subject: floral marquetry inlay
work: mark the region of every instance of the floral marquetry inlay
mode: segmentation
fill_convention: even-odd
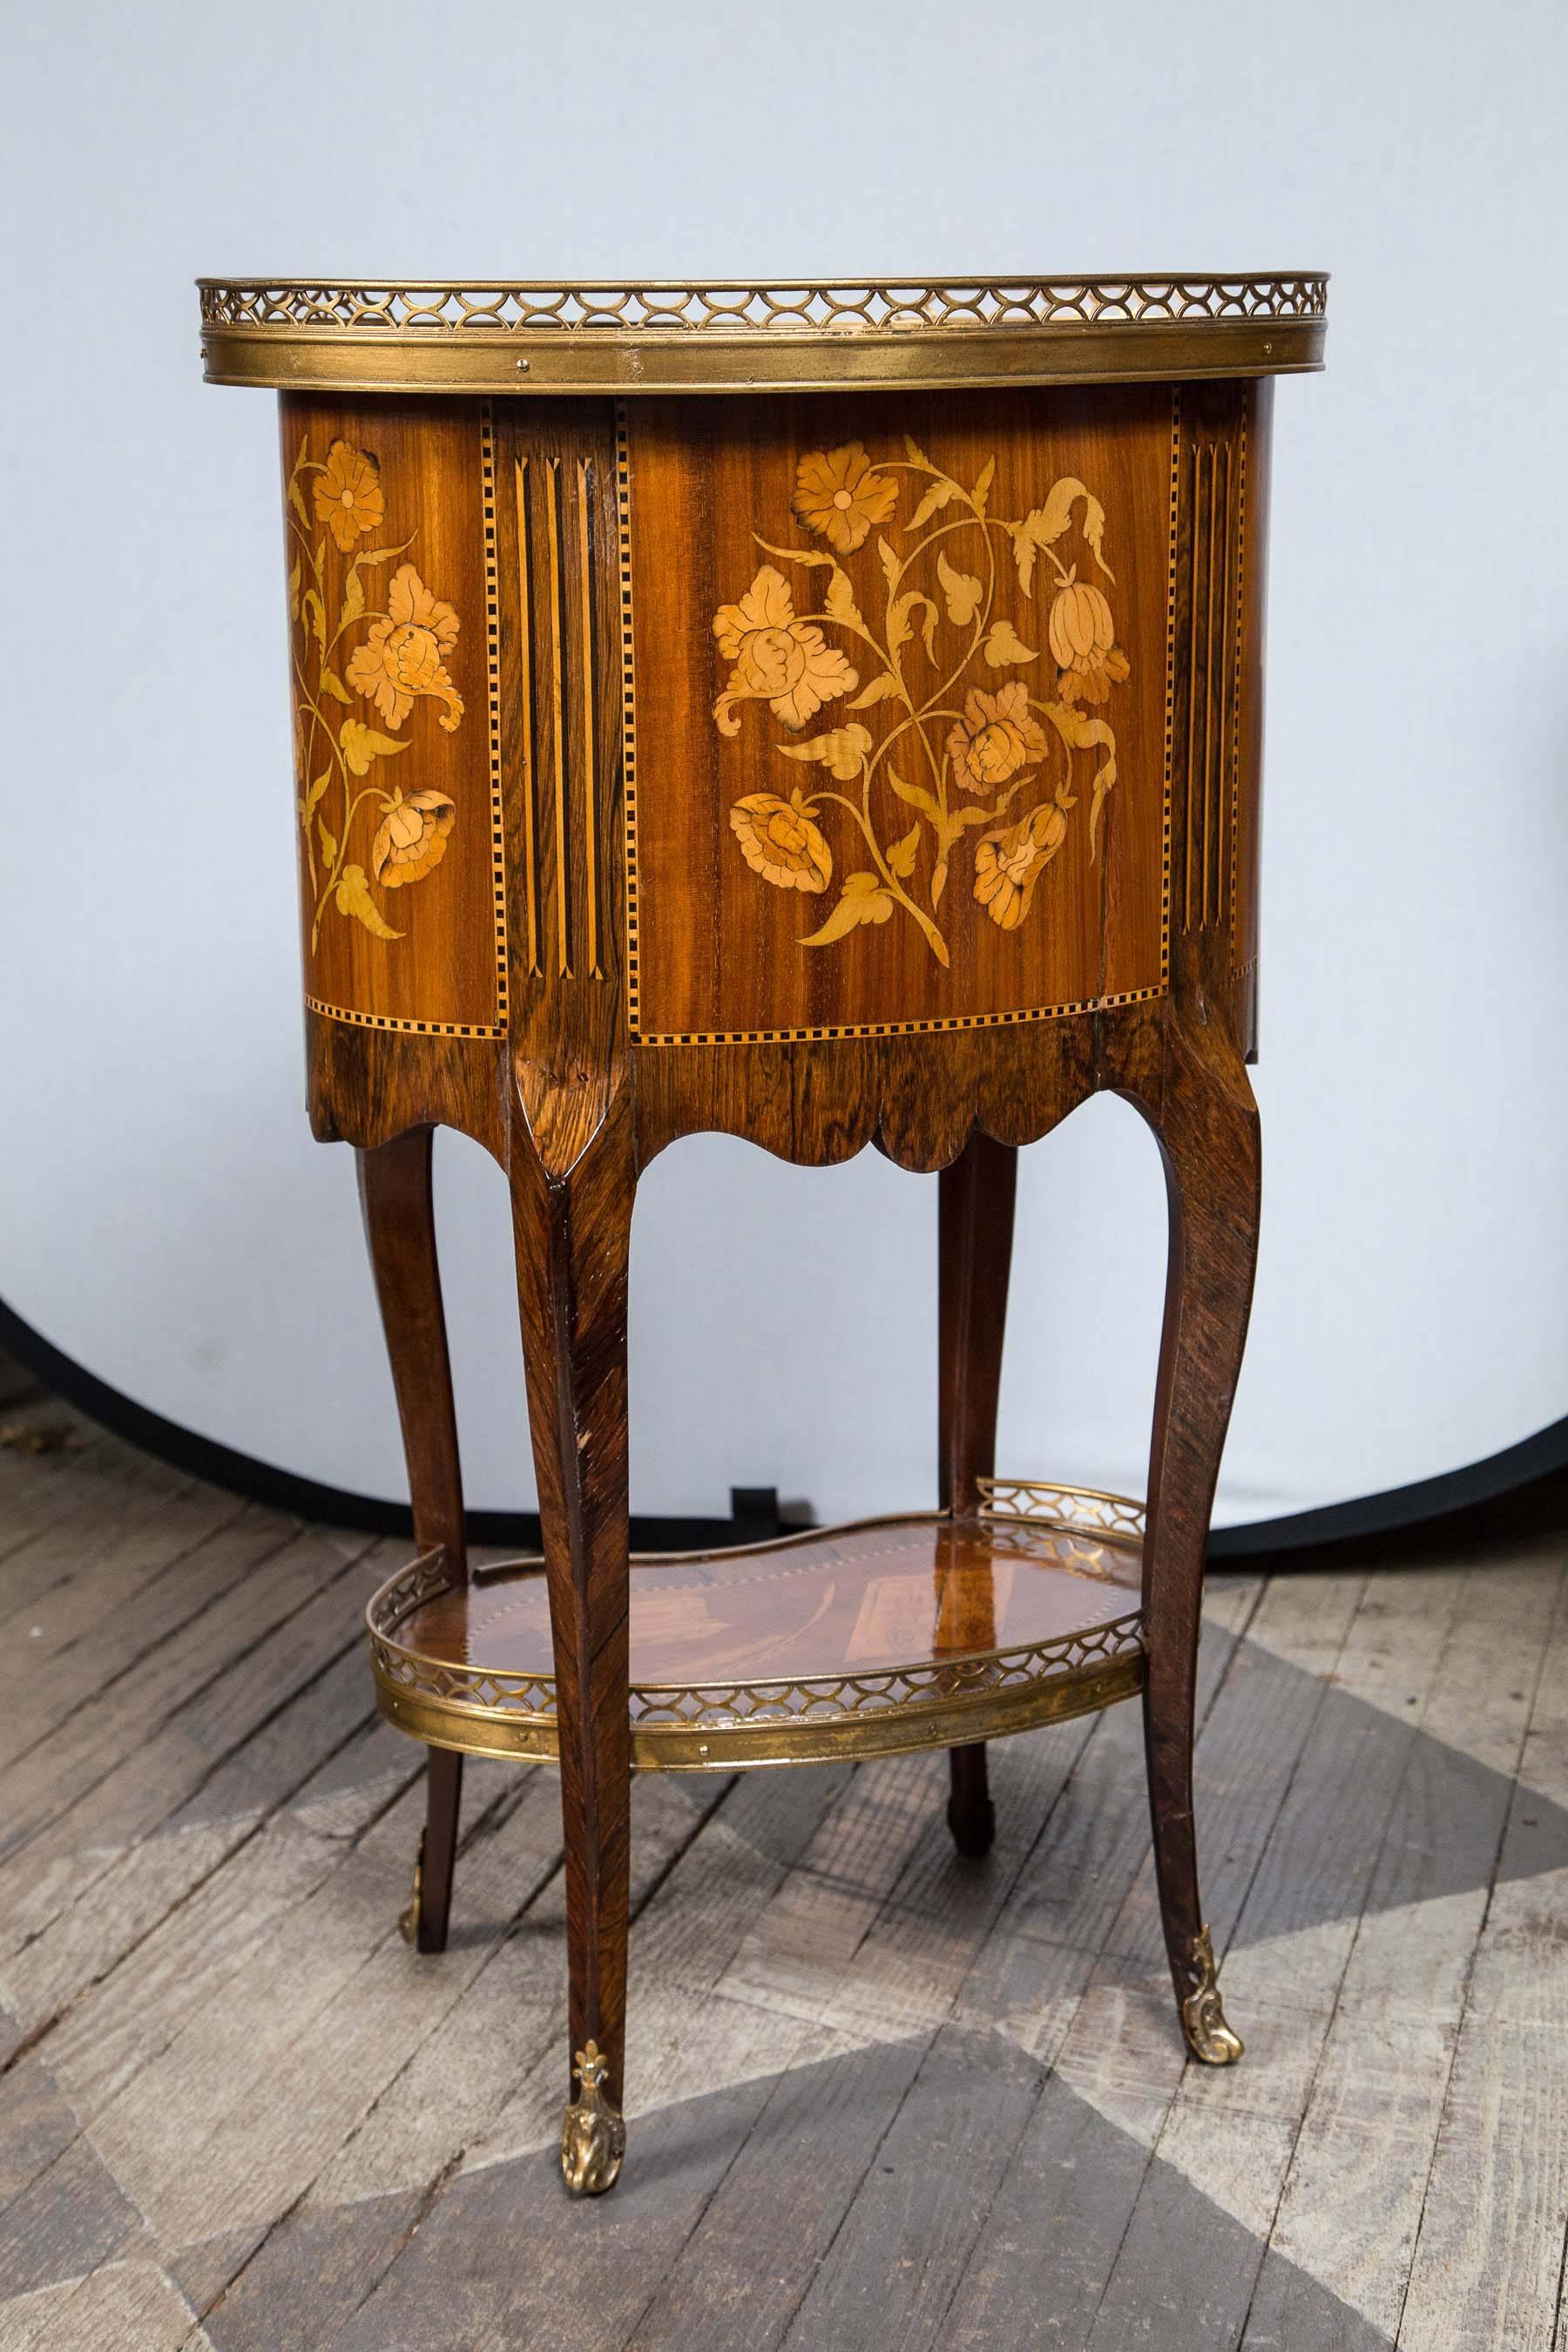
[[[938,394],[752,399],[743,434],[718,431],[719,412],[655,396],[622,404],[622,605],[637,735],[626,790],[627,998],[633,1038],[652,1045],[824,1039],[1042,1019],[1159,994],[1166,981],[1166,846],[1174,416],[1171,389],[1128,384],[1096,396],[1010,386],[962,404]]]
[[[288,588],[293,787],[307,1004],[313,1013],[363,1027],[459,1039],[504,1035],[508,996],[493,409],[488,401],[452,406],[289,397],[282,404],[280,446]]]
[[[721,735],[738,736],[748,703],[762,703],[776,726],[771,753],[820,775],[737,797],[728,823],[745,863],[765,884],[831,903],[800,939],[804,948],[826,948],[865,926],[912,922],[942,967],[951,961],[943,899],[958,868],[973,900],[1004,933],[1029,921],[1043,873],[1063,847],[1081,801],[1090,860],[1099,854],[1102,804],[1117,779],[1117,737],[1104,709],[1131,674],[1129,657],[1117,642],[1105,510],[1093,488],[1070,474],[1054,479],[1038,503],[1014,516],[991,513],[994,456],[965,481],[905,435],[900,456],[869,452],[859,440],[799,457],[789,508],[805,544],[752,533],[762,561],[745,589],[712,616],[719,657],[729,668],[711,708]],[[1005,580],[1035,612],[1031,645],[998,604]]]
[[[301,437],[287,483],[289,532],[295,546],[289,580],[297,805],[311,900],[310,945],[317,948],[323,921],[337,917],[357,922],[379,940],[398,939],[383,894],[425,878],[442,859],[458,814],[453,799],[438,791],[404,788],[391,764],[410,750],[410,739],[400,731],[420,697],[436,700],[443,730],[456,730],[465,709],[444,664],[458,638],[459,620],[451,604],[433,595],[402,545],[373,544],[384,520],[385,502],[377,457],[339,437],[316,459],[308,433]],[[332,611],[329,610],[326,558],[328,539],[349,562]],[[383,604],[374,583],[394,563]]]

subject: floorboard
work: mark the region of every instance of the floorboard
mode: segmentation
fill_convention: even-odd
[[[1206,1906],[1246,2061],[1218,2073],[1186,2063],[1163,1970],[1135,1706],[1002,1743],[991,1759],[998,1833],[984,1863],[958,1858],[944,1826],[945,1759],[637,1785],[626,2171],[613,2199],[582,2207],[562,2197],[554,2160],[566,2032],[559,1790],[546,1769],[469,1767],[450,1949],[422,1960],[396,1935],[423,1806],[422,1754],[374,1717],[359,1616],[397,1548],[296,1523],[161,1467],[24,1385],[4,1417],[63,1432],[60,1450],[0,1452],[0,2352],[514,2352],[946,2351],[1563,2352],[1568,2163],[1568,1566],[1562,1529],[1534,1522],[1306,1572],[1216,1576],[1206,1598],[1196,1778]]]
[[[1568,1973],[1563,1928],[1568,1863],[1563,1836],[1568,1790],[1568,1591],[1558,1578],[1555,1620],[1544,1643],[1495,1870],[1461,2005],[1454,2058],[1430,2166],[1397,2341],[1405,2352],[1460,2352],[1503,2344],[1519,2352],[1550,2352],[1557,2334],[1568,2211]]]

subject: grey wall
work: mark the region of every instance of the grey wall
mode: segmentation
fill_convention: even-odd
[[[87,7],[6,11],[3,74],[13,228],[5,242],[5,769],[0,869],[7,1139],[0,1155],[0,1297],[103,1379],[197,1431],[334,1484],[395,1493],[401,1473],[345,1154],[314,1148],[303,1126],[275,434],[269,399],[201,385],[192,278],[198,270],[611,277],[1331,267],[1330,373],[1279,387],[1271,603],[1262,1098],[1268,1139],[1268,1234],[1221,1517],[1264,1517],[1431,1475],[1500,1448],[1567,1412],[1563,1084],[1568,587],[1560,436],[1568,343],[1563,249],[1568,11],[1437,5],[885,5],[773,12],[697,6],[436,5]],[[935,1189],[867,1157],[840,1172],[793,1171],[733,1141],[698,1140],[655,1165],[637,1214],[633,1501],[642,1511],[721,1510],[730,1480],[768,1480],[834,1514],[932,1491]],[[1004,1411],[1004,1465],[1140,1487],[1164,1238],[1154,1151],[1130,1112],[1101,1101],[1027,1157]],[[449,1279],[474,1500],[530,1501],[500,1180],[455,1139],[442,1163]]]

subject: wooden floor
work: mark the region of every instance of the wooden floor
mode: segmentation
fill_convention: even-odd
[[[421,1808],[420,1752],[373,1721],[358,1612],[395,1549],[297,1524],[181,1477],[36,1398],[7,1409],[13,1421],[72,1429],[64,1451],[0,1450],[0,2346],[7,2352],[438,2352],[1037,2347],[1337,2352],[1558,2347],[1568,2181],[1568,1625],[1561,1531],[1436,1548],[1411,1563],[1214,1580],[1202,1661],[1201,1817],[1208,1910],[1246,2061],[1221,2073],[1184,2065],[1157,1946],[1136,1708],[1020,1738],[994,1752],[999,1835],[988,1863],[956,1860],[942,1821],[945,1759],[637,1788],[628,2164],[613,2198],[569,2204],[554,2160],[564,2047],[562,1879],[555,1781],[545,1769],[473,1767],[450,1951],[421,1960],[396,1936]]]

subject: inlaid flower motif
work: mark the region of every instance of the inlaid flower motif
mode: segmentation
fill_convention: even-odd
[[[405,798],[397,792],[374,838],[370,857],[374,879],[388,887],[397,887],[422,879],[441,861],[456,820],[456,807],[450,797],[426,789]]]
[[[443,705],[438,723],[445,731],[456,730],[465,708],[447,672],[442,658],[456,642],[459,620],[449,604],[433,598],[412,563],[404,563],[390,583],[387,614],[372,624],[365,644],[356,649],[346,667],[347,682],[373,703],[389,728],[399,728],[418,697],[431,696]]]
[[[795,617],[790,587],[775,568],[763,565],[738,604],[721,606],[711,624],[721,655],[734,665],[729,683],[713,706],[713,716],[721,733],[733,736],[740,730],[734,706],[748,699],[763,699],[786,726],[798,730],[823,704],[854,689],[858,677],[839,650],[828,645],[819,629]]]
[[[854,442],[829,452],[808,453],[798,464],[792,509],[797,518],[841,554],[849,554],[863,545],[872,527],[888,520],[897,501],[897,483],[891,477],[876,473],[862,444]]]
[[[772,793],[756,793],[736,802],[730,811],[730,822],[747,864],[766,880],[781,887],[817,893],[825,890],[832,876],[832,856],[826,839],[805,811]]]
[[[340,550],[347,553],[358,540],[381,524],[385,510],[376,459],[341,438],[331,443],[324,467],[314,478],[313,493],[319,519],[326,525]]]
[[[1063,810],[1052,802],[1039,803],[1011,827],[998,826],[982,834],[976,850],[973,897],[1004,931],[1017,929],[1027,916],[1037,876],[1059,848],[1066,835],[1067,821]]]
[[[1130,667],[1126,655],[1114,644],[1114,621],[1105,594],[1089,583],[1079,583],[1070,575],[1053,601],[1048,622],[1048,639],[1051,654],[1063,673],[1059,690],[1063,700],[1071,703],[1080,699],[1097,703],[1108,700],[1112,683],[1127,679]]]
[[[1009,780],[1018,770],[1043,759],[1047,748],[1047,738],[1029,709],[1027,689],[1022,681],[1013,680],[992,694],[979,688],[971,689],[964,703],[963,719],[950,730],[947,748],[956,779],[970,793],[987,793]]]

